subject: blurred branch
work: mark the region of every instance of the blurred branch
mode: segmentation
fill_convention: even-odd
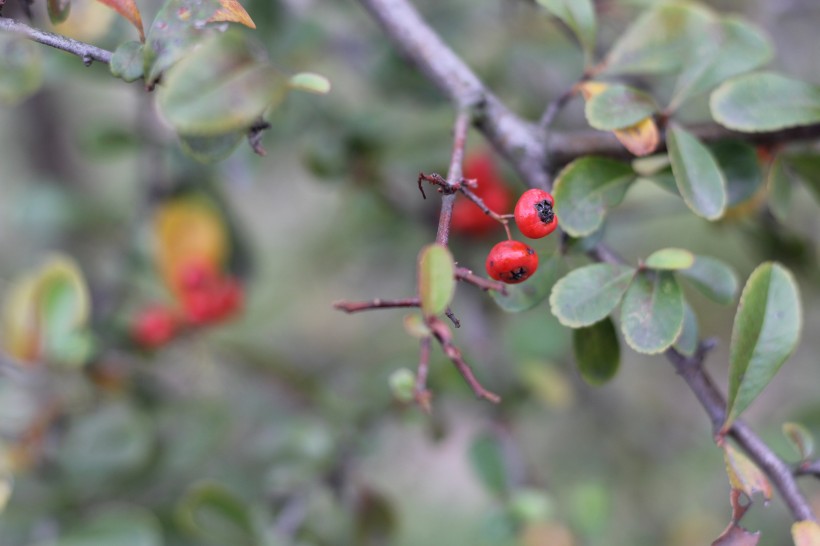
[[[820,478],[820,460],[808,460],[810,461],[805,461],[798,465],[798,466],[794,472],[796,476],[806,476],[808,475]]]
[[[71,38],[34,28],[15,20],[6,18],[0,17],[0,31],[6,31],[18,34],[36,42],[59,49],[80,57],[86,66],[91,65],[93,61],[109,64],[113,53],[97,47]]]
[[[338,301],[333,304],[334,308],[345,312],[349,314],[367,310],[393,308],[420,307],[420,300],[417,296],[413,298],[395,299],[382,299],[378,298],[373,300],[353,302],[347,301]]]
[[[459,188],[462,175],[462,167],[467,134],[470,118],[469,109],[461,108],[458,113],[454,126],[454,140],[446,182],[448,191],[444,191],[436,237],[436,243],[447,246],[449,238],[450,226],[454,202],[456,197],[454,188]]]

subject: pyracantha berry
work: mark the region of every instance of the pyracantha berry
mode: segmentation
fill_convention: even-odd
[[[242,307],[243,299],[243,290],[241,284],[235,279],[231,277],[219,277],[202,286],[185,291],[181,296],[181,301],[185,317],[190,324],[199,325],[222,321],[233,315]]]
[[[532,248],[524,243],[519,241],[508,240],[496,244],[489,253],[485,264],[487,272],[491,278],[510,284],[514,284],[522,282],[528,278],[536,271],[538,264],[538,256]]]
[[[157,305],[140,310],[137,314],[131,326],[131,338],[139,345],[146,348],[157,348],[167,343],[176,335],[179,325],[179,318],[173,309]]]
[[[478,186],[472,192],[480,198],[489,209],[498,212],[508,211],[512,203],[512,197],[509,189],[498,173],[489,154],[487,152],[471,156],[465,161],[463,173],[464,178],[477,180]],[[465,235],[479,237],[498,227],[498,222],[484,212],[471,201],[463,196],[459,196],[454,204],[451,221],[451,229],[455,232]]]
[[[517,226],[523,235],[533,239],[545,237],[554,231],[558,224],[558,219],[553,209],[554,200],[551,194],[539,189],[531,189],[523,193],[515,207],[514,215]]]

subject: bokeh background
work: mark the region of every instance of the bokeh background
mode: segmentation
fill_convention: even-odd
[[[420,199],[416,173],[446,170],[454,108],[400,58],[355,1],[253,0],[245,6],[259,27],[255,35],[284,72],[319,71],[334,83],[327,97],[292,93],[274,113],[263,143],[269,155],[260,158],[244,145],[224,161],[205,167],[184,155],[141,85],[116,80],[98,63],[86,69],[77,58],[41,46],[42,90],[18,105],[0,107],[0,291],[54,250],[70,254],[80,265],[91,289],[95,327],[105,334],[106,349],[92,370],[47,370],[46,386],[32,387],[18,374],[0,374],[0,438],[9,449],[39,429],[30,464],[14,471],[12,495],[0,517],[2,546],[307,545],[691,545],[712,543],[731,516],[722,453],[712,442],[708,419],[663,357],[643,357],[624,347],[619,375],[604,387],[588,387],[575,372],[570,333],[552,317],[546,303],[519,314],[504,313],[484,292],[460,285],[453,307],[463,324],[455,339],[485,385],[505,398],[498,407],[476,399],[437,348],[431,361],[432,417],[392,397],[389,376],[418,362],[418,342],[404,332],[402,309],[346,315],[331,308],[335,300],[409,296],[414,292],[416,253],[435,236],[438,198]],[[786,226],[754,208],[714,224],[692,216],[680,200],[648,184],[638,184],[609,218],[605,240],[632,263],[660,247],[679,246],[728,261],[743,280],[760,261],[778,258],[796,273],[804,300],[804,334],[799,348],[745,417],[786,460],[796,460],[779,429],[784,421],[798,421],[820,434],[820,319],[817,254],[820,231],[816,200],[799,188]],[[154,266],[149,218],[157,187],[193,179],[229,209],[250,261],[244,312],[226,324],[191,332],[156,351],[139,351],[117,341],[136,310],[166,296]],[[418,1],[423,13],[496,93],[523,115],[536,120],[546,104],[580,76],[583,59],[567,33],[534,4],[523,0]],[[820,83],[816,49],[820,7],[814,0],[736,1],[707,2],[718,10],[742,13],[766,29],[778,50],[772,66],[792,76]],[[112,49],[135,32],[106,7],[75,1],[71,18],[58,31]],[[706,365],[724,386],[734,306],[721,307],[688,290],[704,334],[721,340]],[[777,497],[766,506],[758,501],[743,523],[763,532],[761,544],[790,545],[788,512]],[[602,48],[612,41],[649,1],[599,1]],[[480,272],[488,249],[504,236],[500,227],[483,237],[454,236],[451,247],[460,264]],[[585,128],[581,104],[574,101],[556,122],[559,129]],[[113,510],[130,530],[120,541],[102,540]],[[706,120],[705,98],[685,110],[688,121]],[[499,168],[515,195],[524,187],[499,159]],[[475,132],[467,144],[471,153],[493,154]],[[36,1],[34,26],[49,28],[42,3]],[[800,483],[819,508],[820,488],[810,480]],[[555,240],[535,243],[542,256],[555,251]],[[160,5],[139,1],[147,21]],[[670,82],[656,81],[661,96]]]

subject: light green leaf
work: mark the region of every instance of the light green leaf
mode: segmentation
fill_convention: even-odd
[[[633,74],[662,73],[680,71],[690,59],[695,59],[715,46],[717,42],[715,27],[716,17],[714,13],[700,5],[687,2],[666,2],[644,12],[620,37],[613,46],[607,58],[604,73],[609,74]]]
[[[788,422],[782,425],[782,432],[789,442],[794,448],[801,460],[805,460],[812,456],[814,449],[814,440],[810,431],[800,423]]]
[[[711,150],[723,174],[727,187],[727,206],[734,206],[749,200],[759,191],[763,183],[763,175],[755,148],[748,143],[738,140],[722,140],[711,146]]]
[[[677,83],[675,92],[669,108],[673,110],[688,99],[706,92],[727,79],[760,67],[773,57],[773,48],[764,31],[755,25],[736,16],[726,16],[719,23],[721,32],[718,46],[713,50],[712,54],[694,58],[681,75]]]
[[[250,46],[240,31],[229,32],[211,37],[167,72],[157,95],[158,104],[163,115],[178,132],[187,136],[216,136],[248,128],[270,106],[279,102],[286,88],[286,79],[269,64],[257,61]]]
[[[724,430],[728,430],[732,423],[752,402],[762,391],[796,347],[801,327],[801,306],[797,285],[791,273],[778,263],[767,262],[755,269],[744,287],[734,324],[730,350],[729,395],[727,414]]]
[[[144,49],[144,45],[136,41],[128,41],[117,47],[112,56],[110,63],[110,71],[112,75],[121,79],[127,82],[133,82],[143,77],[144,63],[143,64]]]
[[[574,270],[557,282],[552,291],[550,298],[551,311],[563,325],[574,328],[591,325],[603,319],[617,306],[630,284],[636,270],[630,266],[601,263],[590,265]]]
[[[668,154],[657,154],[651,156],[643,157],[632,160],[632,169],[639,175],[646,177],[650,177],[669,169],[671,164],[669,159]]]
[[[289,77],[288,84],[291,89],[304,91],[317,94],[326,94],[330,92],[331,88],[331,82],[325,77],[316,73],[305,72]]]
[[[709,220],[716,220],[723,215],[727,203],[726,182],[717,162],[713,155],[698,139],[676,124],[671,124],[667,130],[667,140],[669,155],[678,189],[685,202],[693,212]]]
[[[43,70],[40,47],[21,36],[5,32],[0,32],[0,84],[0,103],[11,106],[16,104],[28,97],[40,88],[43,80]]]
[[[216,162],[226,158],[235,150],[247,133],[245,129],[217,135],[209,136],[178,135],[179,137],[181,146],[184,152],[198,161],[208,164]]]
[[[773,72],[757,72],[736,77],[724,83],[713,92],[710,99],[711,112],[714,120],[730,129],[745,132],[773,131],[789,127],[801,126],[820,122],[820,86],[789,78]]]
[[[690,280],[697,289],[715,302],[728,305],[733,302],[738,290],[739,282],[733,270],[720,260],[706,256],[695,256],[695,262],[691,267],[677,272],[689,280]]]
[[[594,52],[596,40],[596,18],[594,5],[591,0],[537,0],[539,4],[548,10],[567,25],[577,37],[588,60]]]
[[[96,513],[92,519],[68,531],[65,535],[59,538],[55,546],[162,546],[163,542],[161,528],[159,522],[153,514],[141,508],[123,507],[106,509],[104,512]]]
[[[418,259],[418,283],[422,312],[428,316],[438,315],[445,312],[451,301],[455,292],[455,268],[452,255],[447,248],[439,244],[432,244],[423,248]]]
[[[188,490],[178,506],[177,515],[180,526],[190,534],[209,544],[248,546],[255,544],[255,531],[248,506],[219,482],[205,481],[194,485]]]
[[[507,295],[491,290],[490,295],[500,308],[507,312],[514,313],[522,312],[533,308],[542,302],[549,294],[563,269],[563,261],[557,256],[552,256],[539,266],[535,273],[528,279],[521,283],[506,286]]]
[[[47,0],[47,9],[50,21],[54,25],[64,22],[68,17],[70,12],[71,4],[71,0]]]
[[[590,97],[585,106],[585,116],[591,127],[601,130],[612,130],[621,129],[632,126],[644,119],[653,115],[658,110],[654,100],[649,94],[634,88],[619,84],[607,85],[604,91]]]
[[[561,171],[556,180],[553,193],[555,200],[555,208],[562,229],[575,238],[593,234],[603,223],[607,210],[620,203],[634,177],[630,168],[627,164],[606,158],[589,156],[575,160]]]
[[[662,271],[655,272],[641,271],[636,276],[625,295],[621,311],[621,329],[627,343],[638,352],[648,354],[656,354],[668,349],[679,337],[683,328],[684,318],[684,301],[682,292],[672,272]]]
[[[588,383],[592,385],[601,385],[612,379],[616,374],[620,364],[620,345],[612,319],[608,317],[591,326],[573,330],[573,342],[575,355],[581,377]]]
[[[791,206],[792,186],[792,182],[790,177],[786,170],[785,163],[782,157],[778,155],[771,164],[768,171],[767,180],[769,199],[769,207],[774,216],[781,222],[785,222],[788,219]]]
[[[699,335],[697,317],[689,304],[684,299],[684,321],[683,328],[680,335],[673,346],[677,351],[687,356],[693,356],[697,349],[699,341]]]
[[[388,383],[394,398],[401,402],[407,403],[414,401],[415,385],[416,380],[414,372],[406,368],[401,368],[396,370],[389,376]]]
[[[694,264],[695,256],[688,250],[676,248],[667,248],[653,252],[645,261],[644,264],[647,268],[662,270],[676,270],[689,268]]]
[[[432,332],[427,324],[426,324],[422,315],[417,313],[413,313],[405,316],[403,322],[405,331],[411,336],[417,339],[421,339],[432,336]]]

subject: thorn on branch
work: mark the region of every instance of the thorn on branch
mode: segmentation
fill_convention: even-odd
[[[450,195],[456,193],[461,187],[460,181],[453,184],[448,183],[446,179],[437,173],[426,174],[421,172],[418,179],[419,188],[426,200],[426,198],[422,186],[422,182],[425,181],[437,187],[438,192],[444,195]]]
[[[86,67],[90,67],[93,63],[94,59],[93,58],[89,53],[85,53],[82,58],[82,62]]]
[[[461,324],[460,322],[455,315],[451,308],[448,307],[445,313],[448,318],[450,319],[453,324],[455,328],[460,328]]]

